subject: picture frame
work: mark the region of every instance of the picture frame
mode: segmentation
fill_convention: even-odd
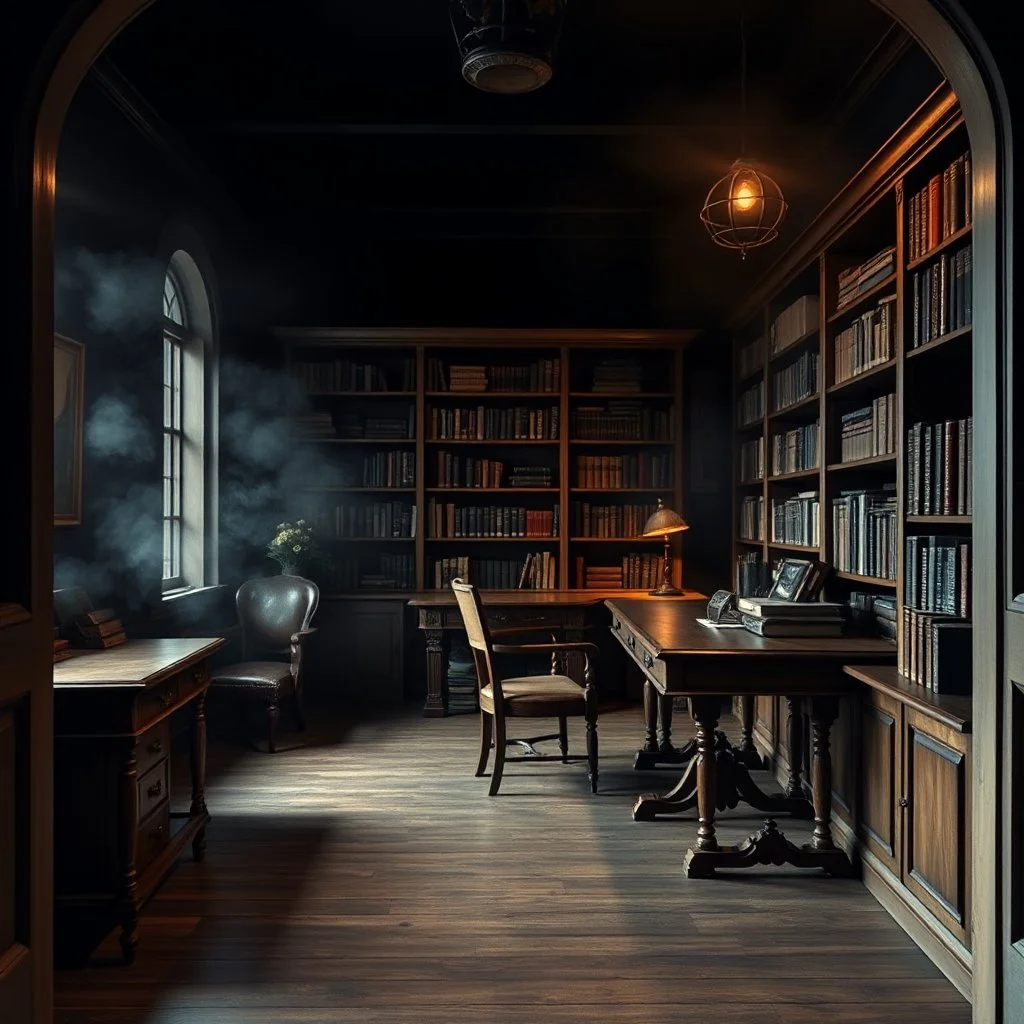
[[[82,520],[82,497],[85,345],[63,335],[54,334],[54,526],[80,525]]]
[[[768,596],[773,599],[794,600],[799,592],[805,577],[812,567],[811,561],[805,559],[785,558],[781,560],[775,580]]]

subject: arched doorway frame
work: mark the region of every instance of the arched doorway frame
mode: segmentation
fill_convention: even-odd
[[[1000,867],[996,852],[1001,841],[1002,651],[1002,616],[1006,603],[1002,513],[1006,482],[1004,475],[1004,428],[1007,357],[1012,326],[1012,203],[1010,107],[999,71],[983,38],[960,2],[949,0],[870,0],[907,29],[941,69],[960,100],[971,141],[974,176],[974,407],[995,403],[996,415],[976,422],[975,449],[984,456],[975,460],[975,621],[975,679],[991,681],[991,689],[976,690],[974,716],[973,808],[975,841],[972,858],[974,920],[988,923],[974,930],[974,1021],[990,1023],[1000,1019],[1002,936]],[[155,0],[95,0],[76,7],[77,21],[66,24],[47,67],[38,68],[46,84],[27,122],[35,125],[32,159],[31,280],[32,294],[31,333],[33,380],[46,381],[52,374],[54,236],[54,210],[57,152],[65,116],[79,85],[93,63],[120,31]],[[32,593],[38,608],[49,591],[52,554],[48,525],[53,493],[49,467],[38,458],[47,451],[45,434],[53,410],[33,407],[35,463],[31,491],[34,511]],[[39,388],[37,402],[43,406],[53,400],[47,388]]]

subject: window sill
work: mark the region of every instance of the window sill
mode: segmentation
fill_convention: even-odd
[[[189,599],[200,601],[204,598],[211,598],[216,594],[228,590],[224,585],[209,585],[198,587],[186,587],[163,593],[161,598],[160,607],[166,609],[169,613],[172,609],[176,612],[184,605],[192,603]]]

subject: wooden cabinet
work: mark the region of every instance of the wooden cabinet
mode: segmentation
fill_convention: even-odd
[[[875,857],[894,875],[899,875],[901,817],[899,813],[900,786],[901,706],[898,701],[870,689],[865,693],[861,707],[861,762],[864,767],[861,790],[858,829],[859,838]]]
[[[759,696],[755,698],[754,715],[754,739],[761,753],[769,758],[773,756],[775,748],[776,727],[775,722],[775,709],[776,699],[772,696]]]

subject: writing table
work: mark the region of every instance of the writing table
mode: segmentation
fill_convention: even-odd
[[[742,629],[712,629],[695,621],[704,613],[697,603],[610,599],[611,632],[662,697],[687,696],[696,728],[696,753],[679,784],[667,795],[643,794],[634,805],[634,819],[643,820],[697,806],[699,823],[696,840],[683,861],[687,877],[710,877],[717,868],[740,868],[769,863],[821,868],[840,877],[852,873],[848,856],[834,844],[831,833],[831,777],[830,730],[838,712],[838,697],[851,691],[854,681],[843,670],[843,665],[895,662],[896,648],[882,639],[851,636],[832,638],[762,638]],[[798,846],[786,839],[771,817],[757,833],[737,846],[721,846],[716,838],[714,813],[743,799],[766,811],[800,811],[799,803],[790,796],[772,797],[762,793],[716,732],[723,698],[744,695],[780,695],[809,705],[812,734],[812,812],[815,826],[810,843]],[[720,768],[726,768],[732,792],[719,790]]]

